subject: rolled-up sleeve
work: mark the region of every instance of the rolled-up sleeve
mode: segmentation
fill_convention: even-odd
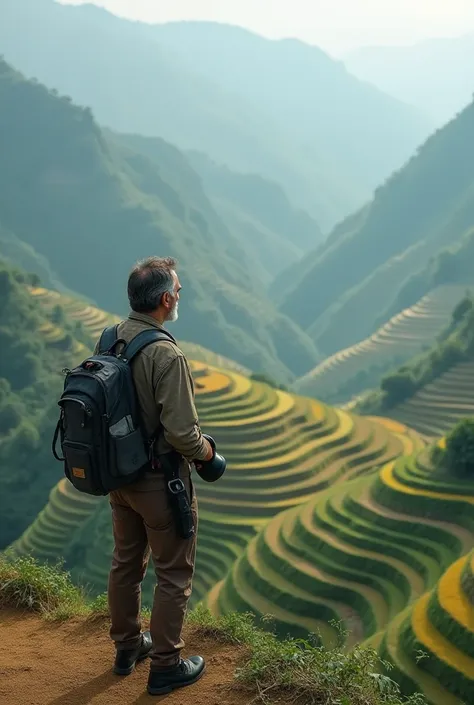
[[[154,381],[155,387],[155,400],[161,409],[160,420],[166,440],[176,450],[188,459],[204,460],[207,454],[207,448],[200,429],[197,412],[194,401],[193,386],[190,370],[184,356],[178,355],[167,364],[164,370],[159,373]]]

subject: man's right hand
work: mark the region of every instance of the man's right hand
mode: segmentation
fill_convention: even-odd
[[[205,443],[207,447],[207,451],[208,451],[204,460],[207,461],[213,460],[212,459],[214,455],[214,450],[210,443],[207,439],[204,438]]]

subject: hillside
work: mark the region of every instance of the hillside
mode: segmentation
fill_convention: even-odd
[[[109,705],[119,702],[129,705],[157,702],[157,698],[146,695],[147,662],[139,663],[132,674],[125,678],[116,678],[111,669],[113,651],[108,634],[108,617],[103,597],[90,604],[80,590],[72,585],[67,574],[57,569],[40,566],[32,560],[14,561],[0,559],[0,622],[3,636],[9,640],[10,648],[2,650],[0,665],[8,678],[0,681],[0,695],[4,705],[82,705],[86,702]],[[187,613],[183,636],[186,643],[185,655],[199,653],[205,658],[207,668],[203,678],[191,688],[168,695],[166,700],[172,703],[194,702],[198,705],[249,705],[256,702],[272,704],[292,701],[297,692],[300,705],[313,705],[317,702],[342,702],[346,705],[425,705],[424,700],[400,697],[397,689],[385,679],[373,677],[381,661],[373,649],[346,654],[337,649],[331,651],[319,649],[307,642],[303,651],[302,644],[290,639],[279,641],[271,634],[264,632],[247,616],[233,614],[229,618],[217,619],[203,609]],[[67,643],[67,669],[62,658]],[[143,614],[143,627],[149,627],[148,617]]]
[[[361,79],[368,81],[390,94],[418,108],[428,114],[439,124],[446,122],[471,101],[474,88],[474,82],[471,69],[474,62],[474,34],[467,34],[459,37],[430,39],[410,46],[378,47],[362,47],[344,56],[344,60],[350,71]]]
[[[224,371],[201,363],[191,362],[196,384],[196,404],[203,428],[215,438],[230,464],[224,481],[215,486],[196,480],[200,509],[200,532],[195,583],[194,600],[200,599],[223,578],[257,530],[270,518],[283,509],[304,503],[317,491],[370,471],[376,465],[401,454],[405,448],[415,446],[420,442],[400,425],[394,432],[382,422],[359,418],[308,399],[296,397],[228,371]],[[108,556],[113,547],[108,502],[79,494],[63,479],[52,489],[49,501],[36,519],[11,547],[16,555],[34,555],[43,560],[53,560],[64,555],[75,579],[89,586],[95,593],[103,591],[107,582]]]
[[[185,189],[189,200],[195,198],[195,193],[204,190],[214,210],[226,227],[221,233],[227,252],[237,260],[245,257],[251,272],[266,287],[276,275],[292,262],[296,262],[322,238],[318,224],[304,211],[294,207],[279,184],[257,175],[238,173],[209,159],[206,155],[195,152],[187,152],[183,157],[183,167],[173,186],[178,189]],[[161,139],[127,134],[108,133],[111,139],[150,159],[164,180],[172,178],[176,171],[176,150]]]
[[[474,617],[474,550],[451,565],[431,591],[426,593],[394,619],[383,634],[378,635],[370,644],[379,644],[380,657],[392,666],[387,673],[403,686],[404,692],[411,693],[421,689],[433,705],[457,705],[461,702],[470,703],[474,697],[474,635],[473,631]]]
[[[79,107],[32,81],[28,81],[0,60],[0,146],[3,167],[0,173],[0,220],[3,226],[47,261],[52,272],[72,290],[90,299],[102,308],[123,315],[128,309],[126,282],[129,270],[135,260],[150,253],[169,254],[178,257],[180,276],[184,290],[176,333],[257,371],[263,370],[283,382],[313,366],[320,359],[313,343],[289,318],[283,316],[270,301],[237,239],[231,235],[204,193],[200,179],[177,149],[169,146],[167,168],[161,171],[146,157],[106,137],[95,122],[89,109]],[[282,337],[282,328],[291,334]]]
[[[86,335],[74,325],[74,321],[65,321],[60,307],[45,311],[27,294],[27,287],[35,283],[35,279],[8,265],[0,259],[0,339],[2,350],[0,381],[0,514],[2,518],[0,537],[0,549],[9,543],[25,529],[37,515],[57,479],[57,469],[51,461],[50,440],[57,415],[55,402],[61,388],[60,370],[76,355],[85,350]]]
[[[390,308],[408,278],[425,267],[430,258],[462,239],[474,222],[474,103],[458,116],[427,140],[405,167],[392,175],[376,192],[373,201],[364,209],[337,228],[322,246],[306,257],[299,276],[290,277],[290,272],[284,272],[274,281],[273,290],[285,313],[291,313],[326,355],[351,345],[372,334],[381,322],[380,317],[386,310],[390,310],[390,316],[399,312]],[[410,304],[421,298],[419,294]]]
[[[472,295],[463,299],[454,310],[450,325],[444,330],[437,343],[426,352],[410,361],[384,378],[380,390],[368,393],[354,407],[361,413],[379,413],[406,423],[428,437],[434,437],[442,435],[448,431],[461,419],[474,413],[474,303]]]
[[[58,413],[56,402],[61,390],[63,381],[61,369],[75,365],[86,356],[104,327],[118,321],[117,317],[111,316],[83,301],[38,287],[36,277],[13,268],[0,259],[0,284],[1,290],[0,321],[0,338],[2,345],[2,362],[0,380],[0,513],[3,518],[0,534],[0,550],[22,533],[34,519],[47,501],[50,492],[58,478],[58,466],[51,457],[51,440]],[[198,364],[219,364],[245,375],[249,372],[240,365],[195,344],[183,342],[182,347],[186,354]],[[35,470],[32,474],[32,457]]]
[[[153,26],[120,19],[95,6],[63,6],[50,0],[16,0],[0,4],[0,45],[6,59],[26,74],[67,95],[80,104],[91,106],[100,123],[117,131],[161,137],[183,149],[196,149],[238,171],[256,173],[279,182],[294,202],[308,210],[326,229],[370,196],[369,190],[350,175],[341,174],[315,144],[310,145],[276,120],[270,108],[241,94],[230,73],[224,86],[203,74],[194,57],[191,63],[162,43]],[[407,155],[430,129],[422,124],[420,133],[417,116],[404,118],[404,112],[393,99],[384,98],[388,108],[394,107],[394,127],[403,122],[400,139]],[[362,104],[369,110],[370,101],[361,97]],[[375,156],[379,151],[378,144],[372,151]]]
[[[474,228],[469,228],[461,238],[453,244],[440,250],[436,255],[430,258],[424,267],[407,279],[389,308],[381,314],[378,320],[383,322],[392,315],[399,312],[403,308],[411,306],[420,298],[439,286],[454,284],[468,289],[474,287],[474,274],[472,266],[474,259]]]
[[[275,516],[249,544],[245,552],[226,577],[210,594],[207,603],[215,614],[228,614],[235,610],[250,611],[258,616],[273,614],[277,631],[304,637],[308,630],[318,630],[324,644],[330,645],[337,636],[328,623],[341,622],[340,635],[349,649],[362,640],[377,634],[393,620],[399,620],[405,609],[414,604],[416,614],[425,604],[427,591],[432,590],[446,570],[454,572],[460,568],[455,562],[473,548],[474,542],[474,486],[471,478],[463,482],[448,474],[440,472],[432,463],[430,450],[425,448],[388,463],[377,473],[334,486],[303,504]],[[470,665],[473,624],[465,612],[461,617],[463,626],[456,624],[444,625],[443,630],[466,656],[456,662],[447,650],[446,658],[451,668],[440,668],[438,660],[421,662],[417,668],[429,671],[436,680],[437,703],[453,705],[454,699],[443,700],[443,688],[461,697],[466,705],[471,702],[474,671]],[[406,671],[416,673],[417,643],[399,651]],[[444,654],[442,642],[435,649],[428,633],[421,626],[427,637],[418,639],[439,656]],[[425,679],[415,679],[416,686],[423,688]],[[400,683],[405,691],[405,682],[403,678]]]
[[[358,417],[307,398],[295,396],[244,375],[238,366],[207,351],[182,344],[189,357],[196,387],[196,404],[203,428],[215,438],[229,462],[229,469],[224,482],[211,486],[196,479],[200,500],[200,537],[194,599],[202,597],[224,576],[260,526],[282,509],[307,501],[315,492],[371,470],[376,465],[398,456],[407,448],[419,443],[417,437],[400,425],[393,430],[385,421]],[[23,533],[17,532],[12,548],[19,555],[33,554],[42,559],[53,560],[64,555],[75,577],[96,592],[102,592],[107,581],[108,559],[112,541],[108,503],[100,499],[79,494],[65,479],[47,487],[51,492],[44,508],[36,504],[38,515]],[[59,302],[64,316],[80,324],[85,333],[95,339],[102,327],[115,319],[87,304],[37,287],[29,289],[31,299],[45,312],[53,311]],[[55,331],[55,338],[61,340],[60,328]],[[227,369],[216,367],[218,363],[226,365]],[[51,459],[52,467],[61,472]],[[88,354],[83,348],[81,358]]]
[[[239,233],[239,238],[246,251],[252,254],[252,259],[262,264],[265,269],[266,284],[270,284],[274,277],[293,262],[299,262],[304,253],[313,248],[322,237],[315,221],[303,210],[294,208],[278,184],[257,174],[245,174],[233,172],[227,167],[209,159],[204,153],[188,152],[186,156],[202,180],[205,188],[215,208],[229,227]]]
[[[296,381],[292,387],[295,392],[318,398],[329,403],[338,404],[347,403],[354,397],[380,384],[382,377],[426,348],[430,347],[451,321],[453,311],[463,296],[465,287],[455,284],[435,286],[414,305],[399,312],[366,339],[348,348],[341,350],[327,358],[311,371]]]

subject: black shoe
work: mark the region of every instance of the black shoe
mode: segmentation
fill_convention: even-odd
[[[115,674],[122,675],[130,675],[134,669],[137,662],[143,660],[150,654],[152,647],[152,641],[150,631],[142,632],[142,641],[141,646],[135,649],[117,650],[114,666],[113,670]]]
[[[203,658],[199,656],[194,656],[185,660],[181,659],[178,665],[168,670],[158,671],[150,671],[147,688],[149,695],[159,695],[169,693],[175,689],[190,685],[198,681],[203,675],[205,671],[205,662]]]

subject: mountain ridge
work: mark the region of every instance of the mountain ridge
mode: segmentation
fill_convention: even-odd
[[[222,236],[225,226],[202,191],[200,179],[177,149],[168,145],[166,151],[173,167],[160,175],[152,161],[140,154],[115,145],[98,126],[90,109],[76,107],[68,97],[61,98],[34,81],[28,81],[5,62],[0,62],[0,95],[4,107],[0,116],[0,143],[6,168],[0,173],[0,219],[4,226],[47,258],[52,269],[73,290],[85,295],[103,307],[120,314],[128,309],[125,286],[129,270],[135,260],[155,252],[175,254],[180,262],[180,277],[188,292],[183,298],[176,330],[189,340],[199,343],[212,342],[216,351],[257,371],[267,368],[270,374],[283,381],[318,359],[318,353],[308,337],[290,320],[282,316],[266,297],[257,279],[253,276],[238,241],[234,239],[235,256],[228,252],[232,238]],[[177,184],[185,174],[190,176],[190,187],[178,189]],[[280,332],[282,325],[293,332],[284,342]],[[112,251],[116,260],[114,268],[109,268]],[[26,198],[29,209],[21,207]]]
[[[279,299],[285,312],[296,312],[296,319],[326,354],[348,346],[373,332],[380,313],[389,307],[408,278],[424,267],[427,260],[448,245],[461,239],[474,222],[474,171],[470,154],[474,159],[474,103],[471,103],[462,113],[432,135],[404,167],[396,172],[377,190],[371,203],[337,227],[322,245],[306,256],[299,281],[294,281],[292,292],[284,282],[285,272],[277,278],[272,290],[281,292]]]
[[[232,71],[224,84],[198,71],[199,55],[185,62],[179,51],[164,46],[157,27],[117,18],[94,6],[61,6],[46,0],[39,6],[30,0],[19,0],[0,9],[0,43],[7,58],[21,70],[64,93],[70,93],[75,101],[92,107],[99,123],[120,132],[135,132],[150,136],[160,136],[182,149],[197,149],[239,171],[257,172],[280,182],[293,202],[307,210],[326,229],[366,200],[379,178],[380,170],[377,164],[370,184],[364,182],[369,162],[369,151],[376,163],[398,144],[400,148],[383,169],[385,175],[402,161],[428,132],[430,126],[418,124],[418,118],[403,117],[406,108],[398,109],[390,97],[384,97],[370,130],[366,130],[364,115],[372,115],[371,103],[379,104],[378,91],[365,84],[361,89],[356,79],[349,80],[351,88],[341,94],[341,108],[316,94],[311,101],[320,105],[319,113],[329,110],[325,131],[317,141],[302,135],[299,125],[307,110],[299,109],[292,119],[292,131],[278,118],[286,103],[277,112],[261,100],[249,99],[235,84]],[[337,135],[350,153],[350,142],[356,149],[357,177],[350,173],[352,168],[341,169],[326,146],[328,129],[335,150],[339,149]],[[356,103],[362,119],[356,127],[347,116],[349,108],[354,115]],[[106,82],[107,90],[98,90],[98,74]],[[336,123],[342,125],[336,136],[330,129]],[[359,129],[359,140],[350,138]],[[87,53],[83,50],[85,35],[87,39]],[[350,93],[353,89],[358,96],[353,100]],[[311,95],[311,81],[306,92]],[[368,146],[362,150],[361,139]],[[392,125],[387,132],[385,123]]]

